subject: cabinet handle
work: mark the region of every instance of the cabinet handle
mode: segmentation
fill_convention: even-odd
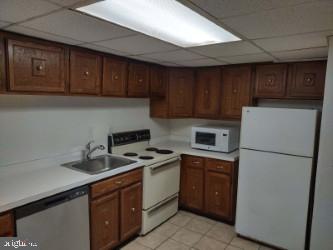
[[[233,93],[237,93],[237,89],[233,89]]]
[[[215,192],[215,195],[218,196],[220,194],[217,192]]]
[[[107,227],[109,225],[109,221],[107,220],[104,222]]]
[[[200,164],[200,161],[192,161],[192,164]]]
[[[194,186],[191,188],[194,190],[197,188]]]
[[[120,185],[124,182],[120,181],[117,181],[115,183],[118,185]]]
[[[205,90],[204,93],[206,95],[208,95],[208,90]]]
[[[84,74],[86,76],[90,75],[89,74],[89,71],[85,71]]]
[[[224,166],[218,166],[215,168],[220,169],[224,169]]]
[[[144,82],[142,81],[144,80],[140,78],[138,81],[140,83]]]
[[[131,211],[134,213],[136,209],[134,207],[130,209],[132,210]]]
[[[43,66],[41,65],[39,65],[36,67],[38,71],[39,71],[43,70]]]
[[[113,77],[114,80],[118,80],[119,79],[118,75],[116,75]]]

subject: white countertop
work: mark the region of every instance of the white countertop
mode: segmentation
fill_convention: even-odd
[[[123,167],[105,172],[100,174],[92,175],[74,170],[61,166],[62,163],[78,160],[80,156],[72,154],[51,159],[37,160],[0,168],[0,213],[56,194],[62,192],[103,179],[144,166],[142,161]],[[180,154],[186,154],[212,158],[229,161],[233,161],[237,160],[239,154],[238,150],[228,154],[201,150],[191,148],[189,143],[178,141],[169,141],[171,140],[154,144],[156,147],[168,149],[175,151]]]

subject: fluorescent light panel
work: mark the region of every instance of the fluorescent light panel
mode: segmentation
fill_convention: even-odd
[[[241,40],[239,38],[202,16],[175,0],[105,0],[81,7],[76,9],[80,11],[128,28],[182,47],[190,47]]]

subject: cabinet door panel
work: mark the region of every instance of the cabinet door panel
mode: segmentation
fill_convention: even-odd
[[[65,54],[65,48],[26,41],[10,40],[8,42],[8,54],[9,76],[9,90],[14,91],[39,92],[57,92],[61,93],[65,92],[66,73]]]
[[[169,113],[170,117],[191,117],[193,112],[193,94],[194,88],[193,90],[194,80],[194,74],[193,70],[189,69],[171,69],[169,73]]]
[[[121,241],[125,240],[139,232],[141,228],[142,218],[142,186],[141,182],[132,185],[128,187],[121,190]]]
[[[319,62],[306,62],[296,63],[292,65],[293,71],[293,75],[291,85],[289,89],[289,97],[310,98],[322,98],[324,89],[325,82],[326,66],[326,61],[321,61]]]
[[[10,212],[8,212],[1,215],[0,216],[0,237],[14,237],[15,232],[14,227],[14,221],[13,214]]]
[[[231,177],[227,175],[220,173],[210,171],[206,171],[206,178],[205,182],[206,184],[205,188],[206,192],[205,193],[205,202],[206,212],[216,215],[221,217],[230,219],[231,213]]]
[[[185,193],[186,201],[186,205],[187,207],[199,210],[203,210],[203,204],[204,176],[204,170],[196,168],[187,167],[186,170],[186,183],[185,181],[186,189],[186,195]]]
[[[202,69],[197,71],[195,89],[195,113],[196,117],[209,118],[214,118],[218,117],[220,105],[221,81],[221,73],[220,68],[210,68],[208,69]]]
[[[256,67],[255,95],[256,97],[273,98],[280,98],[284,97],[286,93],[287,71],[287,64],[270,64],[268,65],[260,65]]]
[[[5,52],[4,39],[0,34],[0,92],[2,92],[6,90],[6,75],[5,58]]]
[[[91,245],[93,250],[102,249],[107,249],[111,248],[119,243],[119,215],[120,217],[119,208],[119,192],[115,192],[113,193],[102,197],[91,202]]]
[[[76,94],[87,94],[98,95],[100,92],[101,70],[101,57],[95,54],[91,53],[72,50],[70,57],[70,92]]]
[[[113,58],[111,57],[104,57],[103,62],[103,73],[102,94],[105,95],[110,96],[125,97],[127,92],[127,63],[125,60]]]
[[[147,64],[141,63],[135,63],[133,62],[129,64],[128,89],[128,96],[133,97],[148,97],[149,95],[149,67]]]
[[[229,118],[238,119],[241,117],[242,107],[251,105],[251,66],[239,66],[237,67],[223,68],[222,100],[222,104],[221,111],[222,118]]]
[[[166,95],[166,90],[167,76],[166,69],[162,67],[156,66],[151,66],[150,71],[150,96],[153,97],[165,97]]]

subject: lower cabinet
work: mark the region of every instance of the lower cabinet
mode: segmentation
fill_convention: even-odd
[[[0,214],[0,237],[11,237],[15,236],[15,230],[13,213],[11,212],[5,212],[7,213]]]
[[[91,247],[93,250],[112,249],[131,237],[139,233],[141,229],[142,215],[142,169],[139,169],[104,180],[91,185],[90,219],[91,221]]]
[[[184,155],[182,157],[181,177],[180,206],[183,208],[190,210],[232,223],[234,222],[235,214],[236,188],[237,184],[237,174],[238,162],[230,162],[208,158]]]

